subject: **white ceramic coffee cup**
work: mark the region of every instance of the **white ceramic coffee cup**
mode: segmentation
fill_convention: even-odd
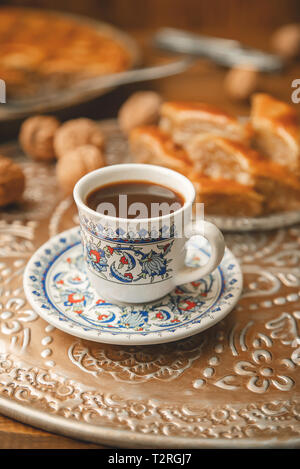
[[[215,225],[204,220],[192,221],[191,216],[195,195],[193,184],[184,176],[172,170],[158,166],[142,164],[118,164],[99,169],[86,175],[78,181],[74,189],[74,198],[78,208],[84,252],[84,260],[91,283],[101,297],[117,302],[140,303],[153,301],[171,292],[175,286],[198,280],[214,271],[221,262],[225,247],[223,235]],[[86,197],[92,191],[100,186],[123,181],[142,181],[159,184],[180,193],[184,200],[184,205],[176,211],[156,218],[134,219],[117,218],[96,212],[86,205]],[[189,238],[195,235],[205,236],[211,247],[211,254],[207,263],[200,267],[186,267],[185,262],[185,245]]]

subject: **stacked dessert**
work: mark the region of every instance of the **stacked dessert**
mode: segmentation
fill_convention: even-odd
[[[165,102],[161,107],[158,125],[146,125],[134,128],[129,137],[131,152],[136,162],[161,165],[180,172],[188,177],[194,184],[197,195],[197,202],[205,203],[205,213],[238,216],[258,216],[270,213],[300,209],[300,128],[297,113],[293,107],[264,93],[253,95],[249,119],[245,123],[226,112],[205,103],[193,102]]]

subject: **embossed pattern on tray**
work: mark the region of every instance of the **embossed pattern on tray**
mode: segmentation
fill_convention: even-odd
[[[35,250],[50,237],[79,223],[71,198],[61,199],[56,187],[52,167],[39,165],[23,158],[14,145],[1,148],[1,153],[13,155],[25,166],[29,181],[26,196],[27,201],[19,211],[1,212],[0,231],[0,409],[2,413],[52,431],[91,441],[126,447],[235,447],[300,447],[300,433],[299,369],[300,361],[300,227],[296,226],[265,232],[241,233],[228,233],[225,237],[228,246],[241,263],[244,276],[244,292],[236,308],[222,321],[206,331],[193,337],[172,343],[148,346],[121,346],[96,343],[75,338],[49,325],[34,312],[26,301],[22,286],[22,274],[27,261]],[[110,161],[114,161],[116,146],[124,144],[115,129],[107,122],[104,127],[108,137],[107,149]],[[43,207],[39,198],[45,188],[49,194],[48,205]]]

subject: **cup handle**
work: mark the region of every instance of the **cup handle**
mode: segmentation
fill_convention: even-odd
[[[225,243],[224,238],[220,230],[212,223],[206,221],[202,221],[192,225],[191,233],[189,239],[193,236],[200,235],[206,238],[210,244],[211,248],[211,254],[209,260],[204,266],[198,267],[191,267],[185,266],[179,271],[175,277],[175,284],[178,285],[198,280],[214,271],[220,263],[223,257],[225,249]]]

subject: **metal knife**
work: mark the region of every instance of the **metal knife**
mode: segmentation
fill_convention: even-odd
[[[153,37],[153,43],[156,47],[173,52],[188,54],[194,56],[199,56],[208,58],[216,63],[227,67],[240,66],[251,66],[261,71],[270,73],[279,72],[283,69],[284,65],[283,61],[279,56],[245,46],[238,41],[229,39],[218,38],[195,34],[189,32],[171,28],[162,28],[155,33]]]

